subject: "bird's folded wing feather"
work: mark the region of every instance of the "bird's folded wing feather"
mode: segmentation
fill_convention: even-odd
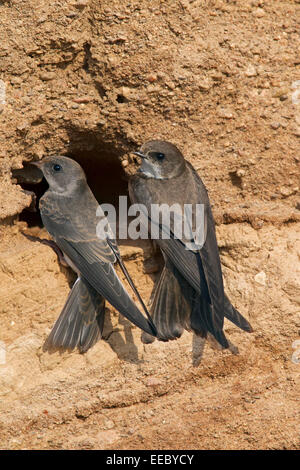
[[[51,198],[51,196],[47,196],[41,199],[40,204],[40,209],[43,222],[49,233],[56,239],[62,237],[67,240],[78,244],[78,251],[91,263],[99,259],[105,262],[115,262],[116,258],[112,250],[105,239],[100,239],[97,235],[97,223],[104,217],[104,213],[100,210],[97,202],[93,195],[88,191],[81,199],[81,208],[76,207],[76,202],[71,198]],[[112,238],[112,242],[118,251],[117,243]]]
[[[188,165],[197,187],[197,202],[205,205],[206,231],[206,237],[204,245],[199,251],[200,258],[206,281],[212,306],[212,313],[214,317],[213,321],[223,326],[224,308],[224,289],[220,258],[219,253],[215,230],[215,225],[206,189],[203,183],[194,169],[189,163]]]
[[[183,210],[183,204],[192,204],[194,208],[196,204],[204,204],[204,223],[206,234],[205,242],[201,249],[196,251],[190,250],[188,241],[183,237],[181,239],[171,238],[167,239],[161,238],[157,240],[157,243],[176,267],[195,290],[202,295],[206,297],[208,301],[212,306],[212,322],[216,329],[220,329],[223,327],[224,315],[224,291],[221,267],[215,231],[215,227],[213,218],[206,189],[196,172],[188,163],[187,169],[182,177],[182,181],[173,182],[174,187],[169,187],[171,180],[166,182],[164,193],[162,195],[161,190],[155,191],[155,185],[161,183],[150,180],[142,180],[147,190],[140,184],[141,178],[133,180],[133,185],[130,190],[135,198],[135,202],[143,203],[147,208],[149,216],[151,213],[150,203],[165,203],[171,206],[175,203],[180,204]],[[185,187],[184,194],[176,190],[176,187]],[[196,219],[193,217],[191,224],[194,232],[196,228],[194,224]],[[161,200],[157,200],[157,194],[159,194]],[[162,226],[162,232],[166,229]],[[171,236],[172,234],[172,224],[171,226]]]
[[[150,324],[141,313],[124,288],[115,271],[113,264],[116,260],[116,256],[105,239],[99,239],[96,234],[96,226],[97,222],[96,215],[97,204],[87,199],[84,212],[82,209],[76,213],[76,207],[72,207],[72,201],[63,200],[63,206],[55,200],[55,204],[49,199],[44,198],[41,208],[42,219],[47,230],[52,235],[62,252],[69,258],[76,268],[98,293],[102,295],[121,313],[133,323],[148,333],[156,336],[156,330],[153,324]],[[70,215],[67,219],[65,214],[67,210]],[[113,239],[112,241],[116,247],[116,243]]]
[[[116,273],[112,263],[103,262],[100,258],[94,263],[89,263],[82,254],[82,244],[79,245],[59,237],[56,242],[62,250],[77,268],[82,275],[92,286],[98,293],[102,295],[121,313],[133,323],[140,328],[150,334],[156,336],[156,330],[153,324],[146,320],[137,307],[124,288]]]

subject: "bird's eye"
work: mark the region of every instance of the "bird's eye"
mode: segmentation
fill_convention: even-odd
[[[157,159],[158,160],[163,160],[165,158],[165,154],[160,152],[149,152],[149,155],[153,158]]]
[[[56,173],[57,172],[61,171],[61,165],[57,164],[55,164],[53,165],[53,169]]]

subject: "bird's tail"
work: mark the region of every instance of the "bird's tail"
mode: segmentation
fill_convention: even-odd
[[[57,350],[62,351],[71,351],[77,347],[81,353],[85,352],[89,349],[101,338],[103,329],[105,309],[105,300],[84,278],[78,277],[71,291],[64,307],[43,346],[44,351],[52,352]]]
[[[182,295],[180,285],[177,278],[174,273],[174,270],[170,269],[170,265],[167,263],[163,270],[155,290],[154,298],[151,308],[152,319],[158,331],[157,338],[163,341],[173,340],[181,336],[184,329],[189,329],[190,306],[189,301]]]
[[[229,347],[227,340],[222,330],[217,330],[212,324],[212,319],[211,307],[205,297],[198,294],[194,290],[171,262],[167,260],[155,291],[154,298],[151,309],[152,317],[158,333],[157,338],[162,341],[174,340],[181,336],[184,330],[192,331],[199,336],[206,338],[209,331],[224,349]],[[142,340],[145,344],[154,340],[148,334],[142,333]]]
[[[158,332],[158,339],[162,341],[174,340],[182,335],[184,329],[193,331],[198,335],[206,338],[209,332],[223,348],[230,348],[230,343],[227,339],[223,331],[215,327],[212,321],[212,317],[211,306],[205,295],[200,295],[194,290],[171,262],[166,259],[166,263],[156,288],[152,305],[151,310],[153,320]],[[247,332],[252,332],[253,330],[250,324],[233,306],[225,294],[224,301],[224,316],[241,329]],[[142,333],[142,341],[145,343],[151,342],[155,339],[146,333]]]

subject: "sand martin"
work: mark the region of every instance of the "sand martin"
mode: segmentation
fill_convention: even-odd
[[[223,331],[224,316],[243,330],[251,332],[252,328],[248,321],[235,309],[224,292],[222,272],[215,230],[215,226],[208,195],[204,184],[191,164],[185,160],[183,156],[176,146],[168,142],[157,140],[153,140],[144,144],[136,154],[141,158],[141,165],[138,172],[129,179],[129,192],[132,202],[142,204],[147,208],[147,213],[151,215],[151,204],[166,204],[170,206],[177,203],[182,209],[185,204],[203,204],[203,232],[206,240],[200,249],[191,249],[190,240],[184,235],[178,239],[174,237],[171,218],[171,237],[167,239],[160,239],[156,240],[162,252],[165,264],[154,294],[151,310],[153,320],[156,326],[159,340],[171,340],[180,337],[184,329],[193,331],[198,335],[206,337],[209,332],[223,348],[229,348],[229,343]],[[196,230],[194,213],[193,211],[189,222],[192,228]],[[143,342],[150,342],[148,335],[142,334]]]
[[[114,269],[114,265],[120,258],[119,250],[115,240],[111,238],[101,239],[97,237],[96,228],[99,218],[99,208],[96,218],[96,212],[99,205],[87,183],[84,171],[78,163],[68,157],[60,156],[49,156],[38,162],[31,162],[39,167],[50,187],[39,201],[39,207],[43,223],[45,227],[63,254],[64,258],[67,262],[78,275],[64,307],[44,345],[44,349],[51,350],[71,350],[77,347],[81,352],[85,352],[101,338],[103,328],[105,308],[105,299],[130,321],[152,336],[156,334],[156,330],[151,319],[144,317],[123,286]]]

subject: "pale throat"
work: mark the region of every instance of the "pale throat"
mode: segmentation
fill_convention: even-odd
[[[182,174],[182,173],[185,169],[185,165],[184,162],[180,165],[175,166],[173,170],[173,171],[168,174],[168,176],[163,175],[161,166],[158,164],[152,163],[145,159],[143,159],[139,171],[144,176],[147,178],[151,178],[161,180],[166,180],[171,179],[178,176]]]
[[[162,176],[162,174],[160,166],[157,163],[157,165],[150,163],[145,159],[143,159],[139,170],[142,174],[148,178],[161,179],[166,179],[166,178]]]
[[[49,190],[53,193],[57,194],[58,195],[67,196],[71,197],[71,196],[75,195],[81,183],[81,181],[75,180],[69,180],[67,184],[63,184],[66,182],[61,183],[60,185],[57,181],[48,183],[49,183]]]

